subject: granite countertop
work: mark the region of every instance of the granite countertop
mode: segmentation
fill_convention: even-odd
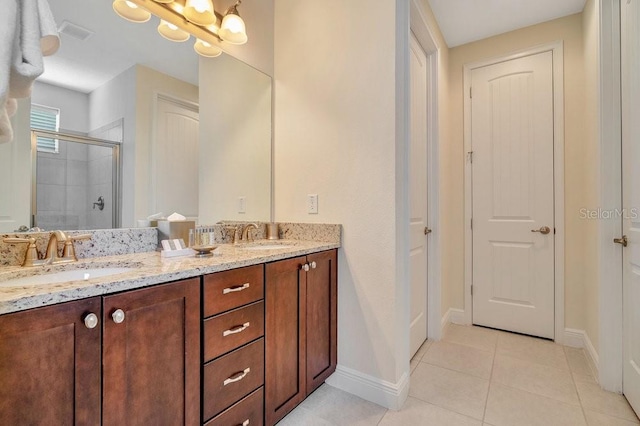
[[[13,266],[0,267],[0,314],[14,312],[74,300],[124,291],[216,272],[309,254],[340,247],[340,243],[294,240],[277,240],[275,244],[286,245],[291,247],[260,250],[249,250],[246,245],[221,244],[214,252],[214,257],[199,259],[194,257],[162,258],[159,252],[153,252],[111,256],[82,259],[74,263],[41,267],[25,268]],[[34,285],[3,285],[3,281],[30,276],[71,270],[95,268],[123,268],[132,268],[131,271],[105,277],[84,280]],[[275,243],[271,241],[262,240],[249,245],[261,245]]]

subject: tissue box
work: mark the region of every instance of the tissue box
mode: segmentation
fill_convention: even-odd
[[[158,220],[157,224],[158,234],[158,243],[159,247],[162,240],[183,239],[188,245],[189,239],[189,229],[195,229],[195,221],[192,220],[176,221]]]

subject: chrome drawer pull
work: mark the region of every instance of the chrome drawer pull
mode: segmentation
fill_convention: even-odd
[[[248,328],[250,326],[250,322],[246,322],[246,323],[231,328],[223,332],[223,337],[225,337],[229,335],[236,334],[241,332]]]
[[[250,283],[245,283],[245,284],[227,288],[223,289],[223,295],[234,292],[237,292],[242,291],[249,288],[250,287]]]
[[[247,368],[244,370],[236,373],[223,381],[223,386],[225,386],[231,383],[237,382],[241,380],[250,372],[250,368]]]
[[[245,420],[243,423],[239,423],[238,425],[235,426],[249,426],[250,422],[250,419]]]

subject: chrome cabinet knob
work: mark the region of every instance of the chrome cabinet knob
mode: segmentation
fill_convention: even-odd
[[[306,272],[307,272],[311,269],[310,268],[309,264],[304,264],[303,266],[302,264],[302,269]]]
[[[125,319],[125,314],[123,310],[119,309],[118,309],[112,313],[112,318],[114,322],[114,323],[118,324],[122,323]]]
[[[97,315],[93,313],[90,313],[84,317],[84,323],[86,327],[86,328],[91,329],[95,328],[98,324],[98,319]]]
[[[316,269],[317,265],[315,261],[312,261],[311,263],[311,267],[312,269]]]

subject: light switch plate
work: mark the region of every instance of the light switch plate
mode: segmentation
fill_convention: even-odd
[[[308,214],[318,214],[318,195],[316,194],[308,194],[307,199]]]
[[[238,199],[238,213],[244,214],[245,212],[246,214],[246,197],[244,196],[240,196]]]

